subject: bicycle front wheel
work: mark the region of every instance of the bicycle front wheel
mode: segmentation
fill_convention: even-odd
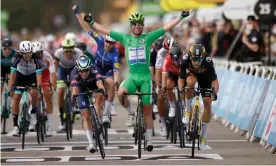
[[[24,149],[25,143],[25,135],[27,131],[27,128],[28,124],[27,126],[26,122],[27,124],[26,119],[28,108],[27,103],[24,103],[22,107],[22,116],[20,128],[20,132],[22,133],[22,149]]]
[[[93,108],[90,113],[91,113],[91,118],[93,126],[95,138],[96,140],[96,142],[100,150],[101,156],[103,160],[105,158],[105,154],[104,147],[101,136],[100,136],[102,133],[101,129],[100,131],[101,128],[98,118],[97,114],[95,109]]]
[[[141,152],[142,132],[143,131],[142,126],[142,110],[143,112],[141,105],[139,105],[137,109],[138,109],[137,112],[137,133],[138,149],[138,158],[141,159]]]
[[[194,112],[195,110],[194,115],[192,122],[192,129],[191,133],[192,141],[192,158],[194,158],[195,144],[195,142],[198,137],[198,119],[199,113],[199,109],[196,105]]]

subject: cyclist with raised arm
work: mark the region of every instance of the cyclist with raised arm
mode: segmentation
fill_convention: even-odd
[[[167,39],[163,40],[162,44],[162,48],[158,50],[155,66],[155,76],[156,86],[158,90],[157,92],[158,94],[158,100],[157,104],[158,112],[160,117],[161,127],[161,136],[167,136],[167,134],[165,118],[166,113],[165,112],[165,102],[163,97],[162,96],[162,69],[164,60],[167,55],[169,55],[170,48],[176,44],[175,40],[172,38]],[[157,40],[156,42],[158,42]]]
[[[195,44],[190,47],[189,52],[184,55],[181,61],[180,71],[179,76],[179,90],[182,90],[185,84],[189,87],[194,88],[197,81],[200,88],[214,88],[216,94],[219,89],[219,84],[212,59],[209,54],[205,52],[205,48],[200,44]],[[204,110],[202,121],[200,145],[203,150],[206,146],[206,132],[208,125],[210,122],[212,113],[211,106],[213,95],[209,92],[205,92],[201,94],[203,98]],[[193,97],[194,97],[194,93],[193,89],[186,89],[186,105],[184,117],[182,118],[182,122],[188,126],[189,124],[191,114],[191,110],[190,110]],[[188,70],[188,72],[185,71]]]
[[[106,34],[105,38],[97,33],[97,32],[93,31],[90,27],[83,19],[79,14],[75,14],[79,22],[83,29],[87,31],[90,36],[96,41],[97,45],[97,50],[95,59],[95,63],[99,70],[101,75],[105,76],[114,77],[115,86],[115,90],[118,91],[119,85],[119,77],[120,79],[119,72],[119,65],[120,67],[119,60],[119,52],[117,48],[115,46],[116,40],[107,35]],[[105,103],[105,107],[106,107],[108,112],[104,112],[104,115],[109,115],[110,113],[110,107],[113,115],[117,114],[116,111],[114,101],[108,101],[108,99]],[[110,120],[104,118],[103,120],[108,122]],[[115,92],[114,90],[114,94],[115,96]]]
[[[64,98],[65,88],[67,88],[65,81],[68,81],[67,78],[68,74],[70,78],[71,70],[75,67],[75,63],[78,57],[83,54],[81,50],[77,48],[75,48],[75,42],[71,39],[67,39],[62,42],[62,48],[59,48],[55,53],[55,58],[54,56],[55,61],[55,65],[57,69],[57,79],[58,99],[58,104],[60,115],[60,121],[59,130],[65,130],[65,125],[63,116],[64,112],[63,108],[64,104]]]
[[[141,93],[152,93],[152,77],[150,71],[149,63],[150,59],[150,51],[152,43],[160,37],[167,31],[171,29],[178,24],[181,20],[189,15],[191,11],[183,11],[180,17],[173,20],[167,24],[163,27],[151,32],[147,33],[143,33],[144,21],[144,16],[140,13],[136,12],[132,14],[129,18],[132,34],[115,32],[108,29],[97,23],[93,20],[91,15],[80,14],[76,5],[72,9],[80,16],[96,30],[99,32],[110,36],[124,45],[126,54],[126,58],[129,68],[129,77],[123,81],[118,92],[118,96],[121,104],[122,104],[122,97],[124,93],[134,93],[139,88]],[[145,136],[146,142],[146,148],[149,152],[153,150],[153,146],[151,141],[153,124],[152,111],[152,105],[151,96],[143,96],[142,99],[145,120],[146,132]],[[129,101],[126,97],[123,107],[127,109],[129,115],[128,119],[130,122],[126,124],[132,124],[135,117],[135,114],[130,105]]]
[[[56,87],[56,72],[55,67],[54,60],[50,54],[47,51],[43,50],[43,47],[41,42],[36,41],[36,42],[31,43],[33,44],[33,53],[41,60],[42,66],[42,88],[45,102],[47,106],[46,112],[47,112],[46,134],[46,136],[52,136],[52,121],[53,103],[52,99],[53,95],[53,87]],[[35,126],[31,126],[30,124],[30,130],[35,128]],[[51,82],[51,86],[50,84]]]
[[[32,47],[32,43],[29,41],[22,41],[19,46],[19,55],[13,57],[12,62],[10,78],[8,89],[11,90],[14,85],[15,89],[14,94],[10,94],[12,95],[12,105],[13,123],[13,128],[12,135],[15,136],[19,136],[18,118],[19,112],[19,105],[22,94],[22,90],[16,90],[16,86],[21,86],[23,87],[28,86],[34,88],[29,91],[32,99],[31,101],[32,105],[31,114],[33,121],[29,122],[33,125],[37,124],[36,123],[35,117],[37,109],[38,103],[38,93],[41,89],[42,82],[42,78],[41,74],[42,70],[41,65],[38,58],[33,53]]]
[[[72,93],[73,99],[76,100],[79,109],[80,109],[83,121],[83,127],[85,130],[89,145],[87,148],[91,153],[94,153],[96,149],[95,150],[92,128],[92,123],[90,117],[89,106],[90,104],[87,96],[79,96],[76,98],[74,98],[74,95],[78,95],[79,93],[83,93],[87,91],[92,91],[98,89],[102,89],[104,95],[96,94],[96,110],[100,120],[102,116],[102,108],[104,104],[104,100],[112,98],[112,95],[110,95],[114,89],[114,81],[109,77],[102,77],[99,71],[96,66],[92,65],[91,60],[85,55],[81,55],[76,62],[76,67],[72,70],[71,75],[72,80],[71,82],[72,88],[73,86]]]
[[[12,43],[11,39],[7,38],[4,38],[2,41],[1,46],[2,44],[1,55],[1,94],[0,92],[1,96],[0,105],[2,106],[2,94],[4,89],[5,81],[4,83],[5,78],[8,78],[10,74],[10,70],[12,63],[12,58],[15,56],[17,56],[17,52],[12,48]],[[2,107],[1,108],[2,111]]]

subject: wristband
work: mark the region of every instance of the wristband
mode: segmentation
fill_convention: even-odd
[[[81,13],[79,10],[78,6],[75,11],[74,9],[74,14],[78,14]]]
[[[89,24],[92,26],[95,22],[93,19]]]

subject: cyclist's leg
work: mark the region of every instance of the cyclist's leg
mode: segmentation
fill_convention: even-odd
[[[28,80],[27,85],[31,87],[35,87],[33,88],[29,91],[31,98],[31,107],[32,105],[31,109],[30,113],[31,113],[30,117],[31,117],[30,123],[29,130],[34,130],[35,128],[35,126],[37,122],[36,118],[36,114],[38,103],[38,93],[36,87],[36,75],[35,73],[33,74],[29,76],[28,75]]]
[[[58,104],[60,115],[60,123],[61,121],[59,128],[60,129],[65,129],[65,126],[63,117],[64,109],[63,111],[64,103],[64,97],[66,85],[64,82],[65,81],[67,76],[64,68],[60,66],[58,67],[57,76],[57,81],[58,97]]]
[[[150,95],[145,95],[147,96],[142,96],[142,100],[144,113],[145,123],[146,132],[147,150],[151,151],[153,148],[151,141],[152,139],[153,126],[152,109],[152,96]],[[152,82],[149,78],[148,80],[144,82],[141,86],[141,90],[140,88],[141,93],[152,93]]]
[[[111,77],[103,77],[104,81],[104,86],[107,92],[108,96],[107,100],[105,101],[103,115],[103,122],[110,122],[109,120],[110,110],[111,105],[114,99],[115,91],[115,84]]]
[[[18,90],[15,90],[12,97],[12,105],[11,110],[13,117],[13,128],[12,135],[15,136],[19,136],[19,132],[18,121],[19,113],[20,109],[19,106],[22,95],[22,91]],[[16,76],[15,85],[16,86],[25,86],[24,79],[23,79],[21,74],[17,72]]]
[[[175,117],[175,97],[173,91],[174,90],[168,90],[167,92],[168,100],[170,105],[169,112],[169,117]],[[167,87],[168,89],[172,89],[176,86],[176,82],[178,78],[178,76],[177,75],[173,75],[173,74],[169,72],[168,75],[167,83]]]
[[[77,99],[78,106],[81,113],[83,126],[84,129],[88,140],[89,146],[87,148],[91,153],[95,152],[94,142],[93,137],[92,124],[89,108],[89,102],[87,97],[83,96],[78,96]],[[81,87],[79,93],[85,92],[81,90]]]
[[[204,145],[206,145],[206,133],[209,122],[210,124],[212,112],[211,109],[211,102],[212,104],[211,95],[213,95],[209,92],[205,92],[201,94],[203,98],[204,110],[204,112],[202,118],[201,138],[202,147],[204,148]],[[212,84],[212,80],[210,78],[212,77],[208,77],[205,75],[202,75],[198,76],[200,88],[211,88]]]
[[[5,70],[5,68],[1,68],[1,90],[0,88],[1,92],[0,90],[1,97],[0,95],[0,104],[2,107],[2,94],[4,90],[5,83],[4,78],[6,78],[6,74],[10,74],[6,72],[8,71]]]
[[[187,129],[188,128],[191,115],[191,110],[192,102],[194,95],[194,90],[192,89],[186,89],[186,102],[185,102],[186,104],[184,118],[183,116],[182,122],[187,125]],[[195,75],[191,73],[188,73],[187,75],[186,82],[187,86],[193,88],[194,88],[197,81],[197,79]]]
[[[134,125],[135,112],[131,109],[130,103],[127,97],[124,97],[124,105],[122,105],[122,99],[123,93],[135,93],[136,89],[136,85],[133,80],[133,77],[135,77],[131,75],[122,82],[118,91],[118,96],[120,104],[127,110],[128,114],[128,118],[126,124],[129,127]]]
[[[52,94],[53,96],[50,85],[48,84],[50,80],[50,73],[48,69],[42,71],[42,84],[43,82],[42,88],[45,102],[47,106],[47,110],[46,108],[47,114],[47,119],[46,130],[46,134],[47,136],[51,136],[52,134],[52,115],[53,109]]]

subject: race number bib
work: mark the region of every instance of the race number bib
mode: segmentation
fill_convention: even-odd
[[[146,62],[146,60],[145,47],[141,47],[137,48],[129,48],[129,64],[131,65],[139,63],[141,64],[145,64]]]

